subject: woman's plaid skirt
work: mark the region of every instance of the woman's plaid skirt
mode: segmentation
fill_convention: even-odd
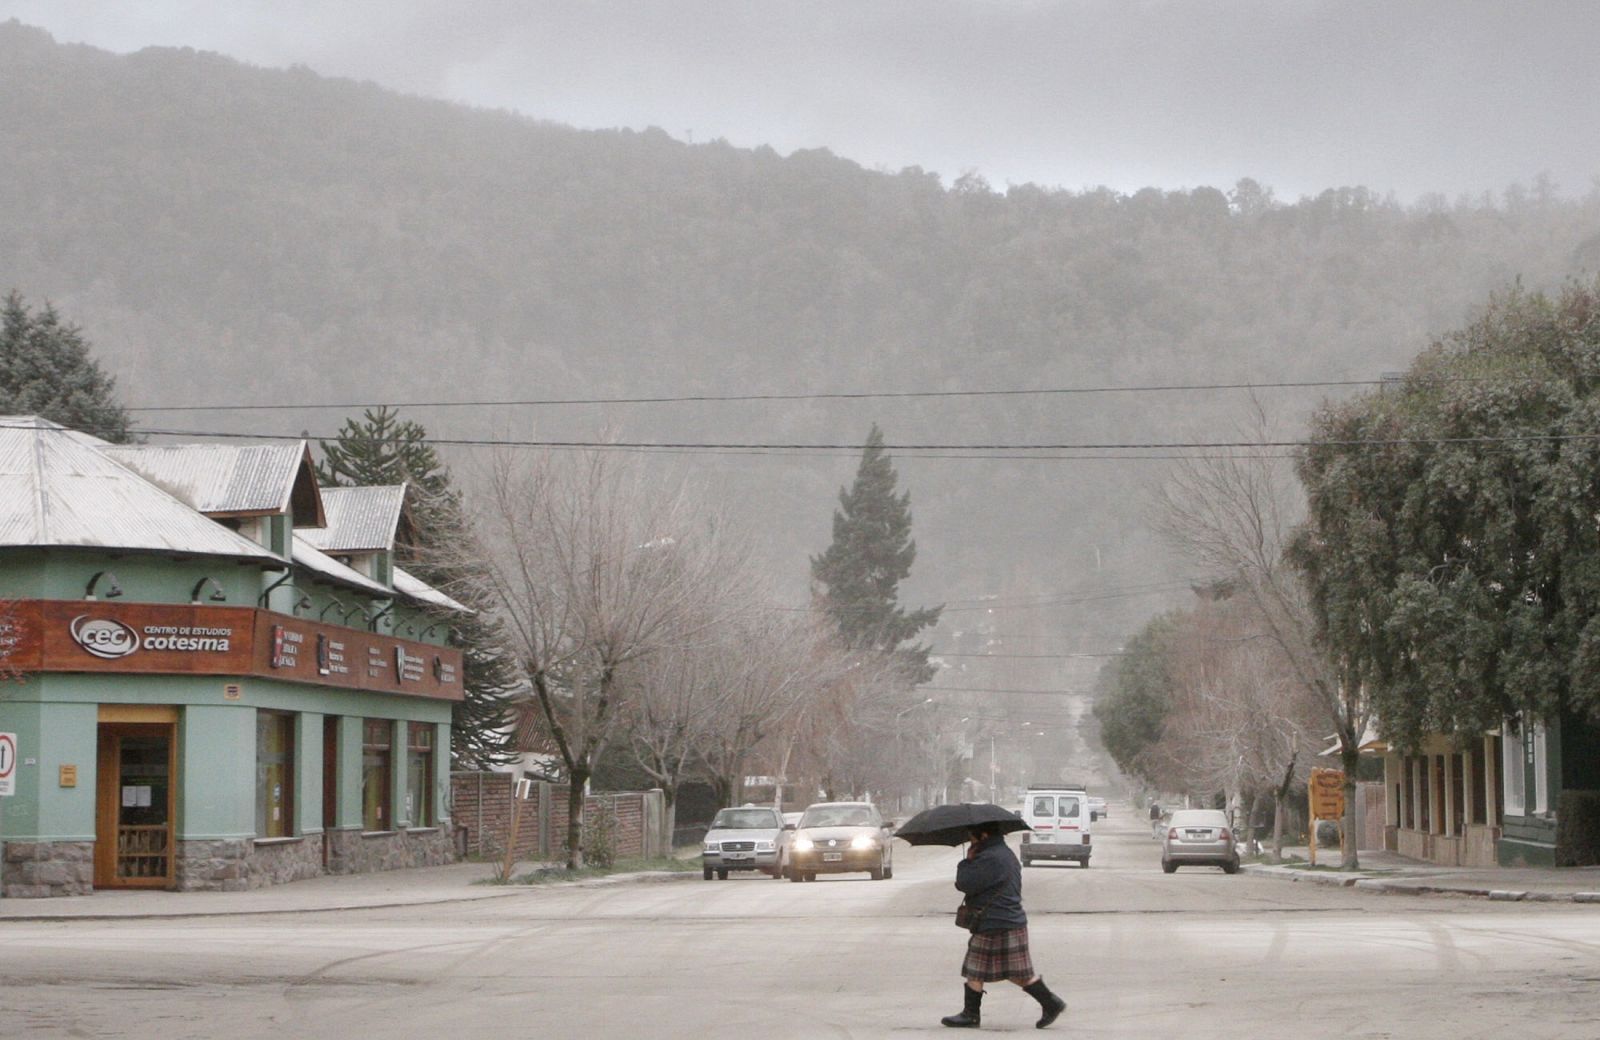
[[[1032,981],[1037,974],[1033,968],[1029,947],[1028,929],[1024,927],[998,931],[976,932],[971,935],[961,971],[963,978],[988,982],[1011,980],[1026,983]]]

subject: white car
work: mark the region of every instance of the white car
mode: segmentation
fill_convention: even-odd
[[[704,839],[702,857],[703,879],[710,880],[714,876],[725,881],[730,871],[755,870],[776,876],[777,844],[783,825],[779,814],[775,809],[747,806],[722,809],[716,814]]]

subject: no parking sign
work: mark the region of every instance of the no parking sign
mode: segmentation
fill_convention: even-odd
[[[0,733],[0,796],[10,796],[14,794],[14,780],[17,755],[16,735],[12,733]]]

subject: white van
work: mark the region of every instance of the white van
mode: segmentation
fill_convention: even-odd
[[[1074,860],[1085,869],[1090,863],[1092,820],[1086,790],[1080,786],[1031,786],[1025,796],[1022,816],[1032,830],[1023,832],[1020,856],[1023,867],[1030,866],[1034,860]]]

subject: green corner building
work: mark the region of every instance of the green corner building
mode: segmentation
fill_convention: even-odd
[[[407,530],[404,487],[318,488],[307,444],[116,446],[33,416],[0,421],[0,898],[74,896],[104,889],[242,890],[329,873],[352,873],[443,863],[455,858],[448,801],[451,708],[462,696],[462,654],[450,645],[451,620],[466,609],[395,565],[394,547]]]

